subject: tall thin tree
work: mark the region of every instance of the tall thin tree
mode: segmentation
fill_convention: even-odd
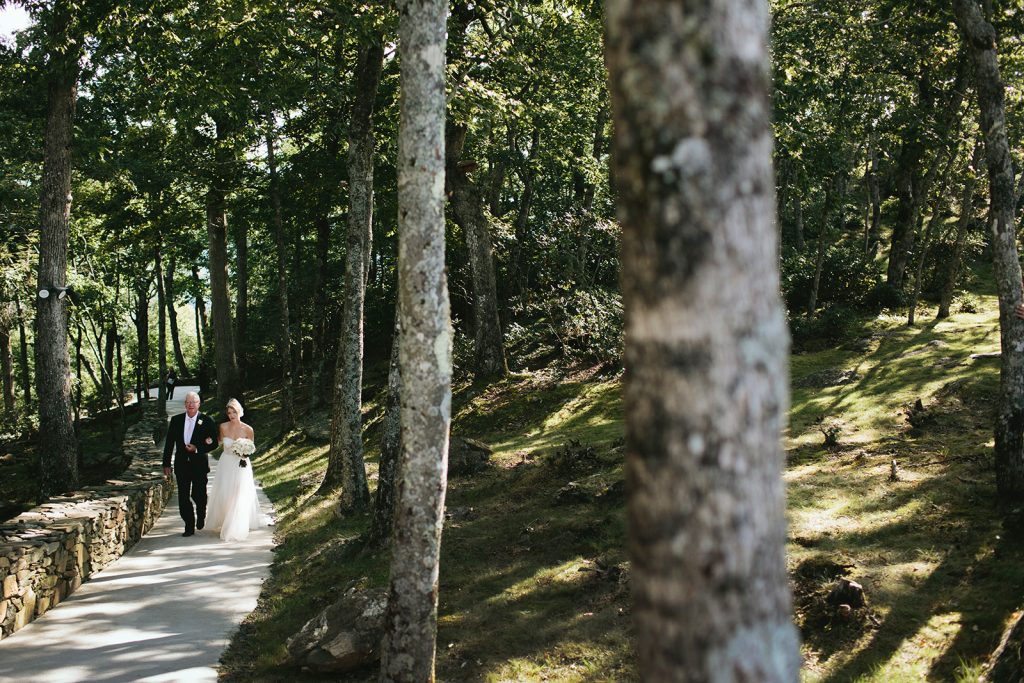
[[[995,432],[995,465],[998,496],[1003,504],[1014,504],[1024,495],[1024,355],[1020,351],[1024,346],[1024,322],[1015,317],[1014,308],[1022,299],[1021,270],[1016,243],[1015,218],[1016,201],[1014,175],[1006,125],[1004,85],[1000,77],[995,30],[975,0],[954,0],[954,12],[972,62],[988,171],[990,204],[988,221],[992,232],[991,248],[999,300],[1001,355],[1000,384]]]
[[[380,681],[420,683],[434,680],[440,547],[447,474],[448,434],[451,416],[452,333],[445,265],[444,173],[445,59],[447,0],[398,0],[401,98],[398,161],[399,279],[401,328],[400,365],[402,388],[402,461],[393,539],[393,552],[382,651]]]
[[[369,506],[370,498],[363,457],[361,403],[363,358],[364,354],[363,321],[366,280],[372,236],[373,202],[373,158],[374,154],[373,115],[378,85],[380,81],[384,52],[379,36],[369,36],[361,49],[356,73],[357,85],[350,125],[347,169],[349,180],[349,207],[341,330],[337,355],[332,407],[331,440],[328,470],[321,488],[323,492],[340,483],[342,487],[340,504],[343,510],[363,510]]]
[[[229,398],[241,398],[241,378],[235,346],[228,281],[227,227],[224,170],[231,162],[227,141],[228,137],[227,123],[216,119],[216,139],[214,155],[217,172],[207,191],[206,202],[206,221],[208,240],[211,301],[211,312],[216,363],[218,405],[224,406]]]
[[[724,0],[685,4],[673,0],[608,0],[606,46],[615,125],[615,172],[623,230],[622,255],[626,342],[624,394],[626,409],[628,516],[638,660],[641,679],[649,681],[798,681],[800,660],[784,557],[785,531],[781,437],[788,401],[788,337],[780,294],[768,100],[767,3]]]
[[[277,261],[278,314],[280,318],[277,342],[278,359],[281,364],[282,379],[281,426],[284,432],[290,431],[294,426],[291,350],[291,341],[289,320],[288,278],[287,269],[287,243],[282,212],[282,199],[275,150],[275,126],[274,115],[269,117],[266,141],[270,182],[269,187],[272,211],[273,230]]]
[[[71,208],[71,152],[80,58],[84,42],[76,26],[75,7],[70,3],[59,0],[46,12],[48,51],[46,80],[47,84],[47,112],[44,136],[43,163],[39,221],[40,231],[37,291],[54,292],[66,285],[69,223]],[[73,489],[78,483],[77,445],[71,414],[70,359],[68,349],[68,298],[53,295],[37,299],[35,346],[35,367],[40,420],[39,439],[41,492],[44,496]]]

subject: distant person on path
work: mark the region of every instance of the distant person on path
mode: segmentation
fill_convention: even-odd
[[[167,372],[166,383],[166,387],[167,399],[170,400],[173,398],[173,394],[175,385],[177,378],[176,371],[172,368]]]
[[[244,413],[241,403],[232,397],[227,403],[225,411],[228,417],[228,422],[220,424],[218,438],[223,444],[224,449],[217,466],[210,496],[208,523],[211,530],[219,530],[221,539],[227,541],[244,541],[248,536],[250,530],[260,528],[267,524],[258,502],[253,472],[248,456],[254,452],[254,429],[240,419]]]
[[[206,490],[209,472],[207,453],[217,448],[218,432],[215,421],[209,416],[199,412],[200,399],[197,393],[189,391],[185,397],[185,412],[174,416],[170,420],[165,442],[163,457],[163,473],[168,478],[171,473],[171,453],[175,453],[173,468],[178,490],[179,512],[185,523],[184,537],[193,536],[196,529],[204,529],[207,507],[207,495]]]

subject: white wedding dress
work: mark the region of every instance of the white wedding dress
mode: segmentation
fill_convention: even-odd
[[[234,440],[230,437],[223,437],[223,451],[216,468],[209,498],[205,528],[219,530],[221,539],[227,541],[242,541],[247,538],[250,530],[267,526],[267,521],[259,506],[251,461],[244,467],[239,466],[240,458],[229,451]]]

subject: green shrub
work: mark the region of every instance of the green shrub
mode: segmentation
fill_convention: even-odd
[[[516,317],[520,322],[510,324],[506,332],[506,345],[516,350],[511,355],[526,366],[541,365],[557,356],[575,362],[596,362],[616,364],[621,362],[623,350],[623,323],[621,294],[609,289],[596,287],[589,289],[555,290],[523,307]]]

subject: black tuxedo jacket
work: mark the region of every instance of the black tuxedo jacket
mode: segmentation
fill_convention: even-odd
[[[185,412],[171,417],[166,436],[163,457],[163,467],[170,467],[172,451],[174,455],[174,467],[176,471],[186,469],[190,471],[209,472],[207,453],[218,447],[218,427],[211,417],[199,411],[190,443],[196,446],[196,453],[190,453],[186,450],[184,438]]]

